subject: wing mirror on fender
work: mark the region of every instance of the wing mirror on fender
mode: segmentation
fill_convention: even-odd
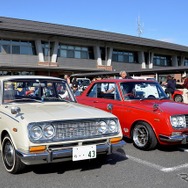
[[[20,107],[11,107],[11,113],[13,114],[17,114],[21,112],[21,111]]]
[[[107,106],[107,110],[109,110],[112,114],[113,105],[112,104],[108,104]]]

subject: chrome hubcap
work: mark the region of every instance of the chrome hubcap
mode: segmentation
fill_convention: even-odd
[[[176,96],[175,101],[178,102],[182,102],[182,97],[180,96]]]
[[[11,145],[10,141],[8,141],[5,143],[4,150],[4,160],[7,165],[11,167],[12,165],[13,167],[14,157],[14,150],[12,144]]]
[[[136,145],[140,147],[143,147],[147,144],[148,140],[148,134],[149,136],[148,131],[144,126],[140,125],[139,125],[134,129],[133,138],[133,139]]]

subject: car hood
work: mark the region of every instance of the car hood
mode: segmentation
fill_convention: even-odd
[[[142,101],[132,101],[135,108],[140,108],[144,110],[150,110],[148,111],[158,110],[164,113],[168,113],[169,115],[182,114],[188,114],[188,105],[183,103],[179,103],[168,100],[144,100]]]
[[[91,107],[83,105],[76,103],[67,103],[63,102],[65,103],[42,103],[38,104],[34,103],[20,104],[8,105],[10,106],[6,107],[7,113],[8,113],[15,118],[20,118],[25,120],[29,122],[46,121],[59,120],[82,119],[97,118],[112,117],[116,117],[110,113]],[[18,114],[11,114],[11,107],[19,107],[22,111]]]

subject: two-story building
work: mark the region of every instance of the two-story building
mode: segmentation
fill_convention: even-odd
[[[19,19],[4,17],[0,17],[0,75],[31,74],[37,74],[58,76],[61,77],[65,74],[69,74],[86,72],[107,71],[117,71],[125,70],[133,74],[152,74],[159,73],[163,74],[168,72],[181,74],[188,70],[188,47],[171,43],[139,37],[138,37],[115,33],[89,29],[70,26],[47,23],[35,21]]]

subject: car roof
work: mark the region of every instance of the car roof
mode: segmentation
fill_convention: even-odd
[[[133,79],[103,79],[101,80],[93,81],[93,83],[98,82],[112,82],[116,83],[129,82],[145,82],[152,83],[156,83],[156,81],[152,80],[147,80]]]
[[[61,80],[65,80],[57,77],[47,76],[33,75],[16,75],[14,76],[0,76],[0,81],[5,80],[20,79],[46,79]]]

